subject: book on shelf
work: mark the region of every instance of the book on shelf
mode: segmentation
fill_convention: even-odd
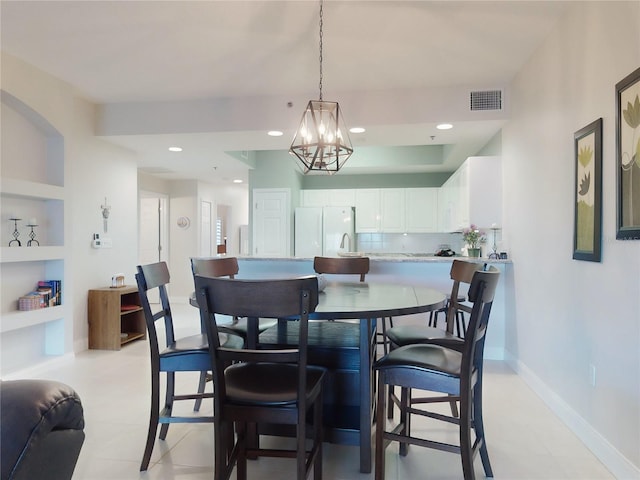
[[[18,310],[25,311],[61,305],[61,280],[44,280],[37,282],[36,289],[18,298]]]
[[[47,288],[51,289],[51,295],[49,300],[49,306],[61,305],[61,280],[43,280],[38,282],[38,290],[44,289],[45,291]]]

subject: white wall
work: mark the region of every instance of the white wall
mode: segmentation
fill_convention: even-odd
[[[553,33],[519,73],[512,86],[512,119],[503,131],[504,226],[514,263],[515,299],[515,318],[507,324],[506,346],[514,366],[605,462],[619,478],[640,478],[640,241],[616,241],[615,84],[640,66],[640,2],[630,2],[582,2],[574,4]],[[600,117],[603,119],[603,251],[601,264],[572,260],[574,204],[574,166],[573,133]],[[596,385],[591,386],[591,364],[596,368]]]
[[[87,300],[89,289],[109,285],[113,273],[124,271],[128,285],[132,283],[137,253],[137,217],[135,205],[137,192],[135,159],[130,152],[105,142],[94,136],[95,113],[93,104],[79,97],[69,85],[9,55],[2,53],[2,88],[46,118],[64,136],[65,178],[66,199],[65,206],[65,242],[66,246],[64,300],[71,318],[66,319],[73,324],[69,346],[65,347],[66,351],[79,351],[87,348],[88,331]],[[106,196],[112,208],[108,226],[114,248],[97,250],[90,248],[93,232],[103,233],[101,207]],[[3,175],[11,176],[11,172],[3,172]],[[17,341],[14,348],[22,348]]]

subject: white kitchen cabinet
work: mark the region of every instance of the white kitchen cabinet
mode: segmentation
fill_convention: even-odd
[[[427,233],[438,232],[438,188],[409,188],[405,190],[405,215],[406,231],[409,233]]]
[[[502,225],[502,199],[501,158],[496,156],[485,156],[483,157],[469,157],[453,175],[441,187],[438,198],[439,206],[439,225],[441,231],[458,231],[473,224],[481,228],[487,229],[493,224]]]
[[[301,206],[308,207],[319,207],[328,206],[329,198],[329,190],[323,189],[315,189],[313,190],[301,190]]]
[[[387,233],[402,233],[406,232],[405,211],[405,189],[399,188],[380,189],[380,204],[381,216],[380,223],[380,231]]]
[[[356,233],[375,233],[380,232],[381,224],[381,210],[380,189],[355,189],[355,195],[356,219],[355,223],[356,227]]]
[[[380,189],[355,189],[356,203],[356,233],[425,233],[438,231],[438,188],[384,188]]]
[[[301,206],[308,207],[343,206],[355,206],[355,189],[315,189],[313,190],[301,190]]]
[[[329,195],[328,202],[328,206],[355,206],[355,189],[332,189],[328,191]]]

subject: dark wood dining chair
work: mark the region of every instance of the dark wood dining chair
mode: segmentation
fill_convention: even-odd
[[[206,325],[216,395],[214,401],[215,437],[214,479],[229,479],[235,466],[237,480],[247,480],[247,456],[267,456],[297,458],[295,479],[305,480],[313,468],[315,480],[322,479],[322,385],[325,372],[322,368],[308,365],[307,335],[309,314],[314,311],[318,303],[317,277],[307,277],[283,280],[238,280],[195,275],[195,284],[202,320]],[[258,349],[232,350],[218,344],[218,314],[249,318],[257,322],[258,318],[286,318],[300,326],[297,345],[286,349]],[[256,424],[260,426],[287,425],[295,432],[295,450],[267,449],[248,441],[248,426]],[[312,439],[310,449],[306,443],[308,438]],[[306,421],[312,422],[309,428]]]
[[[370,268],[370,261],[369,257],[324,257],[316,256],[314,259],[314,271],[319,274],[335,274],[350,275],[352,274],[359,275],[359,281],[363,283]],[[393,321],[392,317],[382,318],[382,331],[376,333],[377,344],[382,345],[386,354],[388,349],[386,337],[387,321],[389,322],[389,326],[393,327]]]
[[[225,277],[233,279],[239,272],[239,267],[237,257],[215,257],[197,258],[193,257],[191,261],[192,272],[194,276],[199,275],[209,277]],[[247,341],[247,318],[227,317],[228,321],[223,323],[221,316],[218,329],[222,332],[228,332],[242,337]],[[259,320],[259,333],[276,325],[278,320],[264,318]],[[254,348],[254,345],[246,345],[250,348]]]
[[[175,394],[175,372],[200,372],[204,375],[211,367],[207,337],[204,333],[176,339],[173,324],[173,317],[167,291],[170,278],[169,271],[165,261],[153,264],[137,266],[136,278],[141,305],[145,318],[150,350],[151,366],[151,404],[147,439],[140,470],[147,470],[155,442],[158,424],[162,424],[159,439],[165,440],[170,423],[213,422],[212,416],[172,416],[174,401],[209,398],[213,397],[213,393],[204,393],[204,384],[196,393],[182,394]],[[225,346],[229,348],[242,348],[244,342],[242,338],[234,335],[226,335]],[[163,371],[166,377],[164,407],[160,411],[160,375]],[[149,300],[148,292],[155,289],[159,292],[160,305],[152,307]],[[162,336],[165,340],[163,349],[160,345]]]
[[[237,257],[191,257],[191,266],[193,275],[200,275],[210,277],[224,277],[233,279],[239,272],[239,268]],[[247,340],[247,320],[234,317],[228,317],[219,316],[219,323],[218,330],[222,333],[228,333],[242,337],[246,345]],[[260,319],[258,328],[260,333],[261,332],[277,324],[277,320],[269,319]],[[203,371],[200,378],[198,391],[203,391],[206,383],[212,379],[210,375]],[[202,399],[197,399],[194,406],[194,410],[198,411],[201,405]],[[206,333],[204,324],[201,325],[202,332]],[[250,348],[255,348],[255,345],[247,345]]]
[[[446,317],[446,330],[432,326],[414,325],[399,325],[386,331],[391,350],[407,345],[422,343],[423,344],[434,344],[448,347],[459,351],[463,350],[464,342],[459,333],[455,335],[454,330],[462,328],[456,324],[460,321],[460,315],[465,313],[470,314],[471,306],[461,302],[467,299],[466,294],[461,294],[461,286],[468,288],[476,271],[483,269],[483,264],[454,259],[450,271],[450,277],[453,282],[451,292],[448,296],[448,301],[445,307]],[[451,401],[451,408],[453,415],[457,417],[457,402]],[[393,418],[393,403],[389,401],[388,418]],[[419,397],[414,400],[419,402]]]
[[[387,336],[391,344],[391,349],[406,345],[418,343],[433,343],[451,347],[461,349],[463,344],[462,335],[454,333],[456,328],[456,322],[459,312],[470,313],[471,307],[463,302],[467,297],[461,293],[461,287],[469,287],[475,273],[483,268],[483,264],[454,259],[450,271],[450,277],[453,282],[451,292],[448,296],[448,301],[446,307],[446,330],[435,327],[419,325],[399,325],[387,330]]]
[[[454,349],[432,344],[413,344],[397,348],[374,364],[374,368],[378,375],[377,401],[379,407],[376,414],[375,480],[383,480],[385,476],[385,449],[392,440],[400,443],[400,455],[407,455],[409,444],[451,452],[460,453],[464,480],[475,480],[473,462],[475,455],[479,452],[486,477],[493,477],[484,430],[482,396],[483,368],[483,357],[486,334],[491,308],[499,277],[499,271],[493,266],[487,271],[475,271],[467,296],[472,305],[467,332],[461,350]],[[419,415],[459,425],[459,444],[451,444],[434,441],[411,435],[411,415]],[[460,403],[460,417],[445,415],[422,408],[416,408],[410,397],[411,388],[443,394],[423,399],[422,404],[450,402],[453,395]],[[386,430],[384,410],[386,386],[400,386],[400,398],[392,394],[391,399],[400,409],[399,424],[391,431]],[[475,438],[472,442],[472,431]]]
[[[369,257],[327,257],[315,256],[313,265],[314,271],[318,274],[341,274],[350,275],[352,274],[359,275],[360,282],[364,282],[366,274],[369,272],[370,265],[370,261]]]

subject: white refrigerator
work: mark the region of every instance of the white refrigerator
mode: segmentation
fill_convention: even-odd
[[[316,256],[336,256],[341,244],[345,250],[355,250],[355,214],[354,207],[299,207],[295,209],[294,224],[294,257],[310,258]]]

